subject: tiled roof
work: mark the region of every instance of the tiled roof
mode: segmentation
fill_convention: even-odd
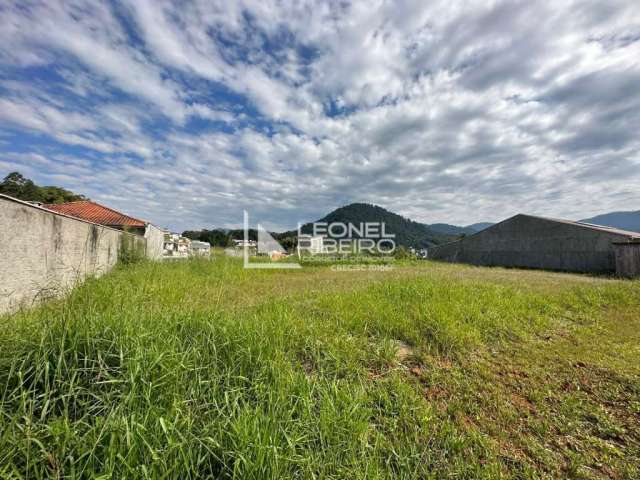
[[[146,222],[129,216],[117,211],[91,201],[82,200],[84,201],[78,201],[59,204],[48,204],[42,205],[42,207],[55,212],[103,225],[112,226],[144,227]]]

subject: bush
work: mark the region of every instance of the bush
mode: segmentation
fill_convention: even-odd
[[[408,259],[415,258],[415,254],[414,256],[406,247],[402,246],[398,246],[395,251],[394,255],[396,259]]]

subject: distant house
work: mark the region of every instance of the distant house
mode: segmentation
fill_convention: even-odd
[[[427,257],[432,259],[486,266],[518,267],[592,273],[616,273],[622,276],[633,276],[640,275],[640,233],[626,231],[608,227],[564,220],[519,214],[460,240],[430,248]]]
[[[210,256],[211,245],[207,242],[192,240],[191,243],[191,251],[192,255],[197,256],[201,256],[206,257]]]
[[[257,248],[257,242],[253,240],[235,239],[233,239],[234,245],[237,248],[242,248],[246,247],[251,248]]]
[[[113,228],[142,236],[147,239],[146,246],[147,251],[146,253],[149,258],[161,258],[163,251],[164,234],[162,230],[150,223],[130,216],[113,209],[89,200],[76,201],[58,204],[45,204],[41,207],[51,211]]]
[[[191,254],[192,246],[192,241],[188,238],[182,236],[176,233],[172,233],[168,231],[164,231],[164,236],[163,257],[165,258],[169,257],[176,258],[186,258]],[[205,241],[200,243],[206,243]]]

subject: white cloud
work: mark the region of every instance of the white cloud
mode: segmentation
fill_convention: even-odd
[[[238,224],[242,207],[249,206],[273,223],[290,226],[350,201],[371,201],[420,220],[464,223],[498,219],[520,211],[574,217],[637,205],[640,180],[640,141],[634,128],[640,121],[640,6],[634,1],[591,2],[449,1],[296,2],[268,0],[168,2],[130,1],[116,14],[110,6],[79,2],[41,3],[23,8],[7,7],[1,10],[0,60],[12,69],[49,66],[60,74],[59,88],[22,76],[12,80],[9,68],[1,81],[0,120],[12,127],[46,134],[61,144],[79,145],[98,152],[86,175],[79,171],[78,187],[121,207],[133,204],[157,223],[186,227]],[[203,122],[194,130],[188,122],[193,116]],[[167,204],[181,213],[166,214]]]

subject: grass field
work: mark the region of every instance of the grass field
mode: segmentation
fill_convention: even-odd
[[[75,289],[66,299],[0,319],[0,478],[421,478],[640,478],[640,283],[557,273],[481,268],[425,262],[397,263],[391,271],[334,271],[324,265],[295,271],[242,270],[239,260],[219,257],[212,261],[129,265]]]

